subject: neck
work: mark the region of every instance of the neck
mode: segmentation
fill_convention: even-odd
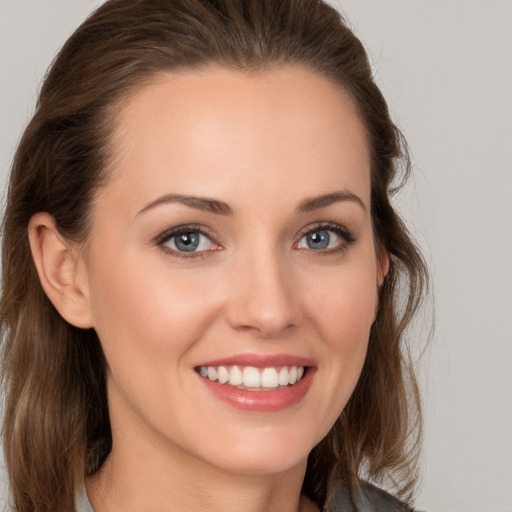
[[[195,457],[175,445],[163,448],[154,443],[142,444],[138,441],[117,443],[114,436],[113,450],[98,473],[86,479],[87,492],[95,512],[131,511],[191,512],[208,510],[214,512],[307,512],[319,510],[310,501],[300,495],[307,461],[281,472],[262,474],[243,474],[216,467]]]

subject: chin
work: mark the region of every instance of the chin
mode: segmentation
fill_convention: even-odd
[[[208,450],[207,458],[210,463],[230,473],[250,475],[263,475],[284,473],[300,468],[304,472],[308,456],[313,447],[323,438],[323,432],[316,435],[306,435],[298,429],[295,433],[292,429],[287,429],[284,433],[265,430],[241,437],[232,436],[230,443],[224,445],[224,449],[220,443],[215,448],[215,452]]]
[[[268,457],[259,455],[249,456],[240,455],[234,456],[228,460],[222,462],[226,463],[220,468],[229,473],[243,475],[277,475],[286,473],[297,469],[306,467],[308,454],[301,453],[301,455],[290,457],[290,455],[278,457]]]

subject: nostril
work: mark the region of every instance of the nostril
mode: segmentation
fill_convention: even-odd
[[[274,337],[280,335],[285,331],[288,331],[299,324],[299,316],[294,307],[286,308],[269,308],[265,306],[259,306],[254,303],[245,305],[238,303],[231,308],[228,315],[228,322],[231,327],[239,331],[251,332],[259,336],[268,337]]]

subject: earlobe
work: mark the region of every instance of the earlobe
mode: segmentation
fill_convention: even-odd
[[[84,277],[85,269],[76,247],[59,233],[54,219],[50,214],[42,212],[34,215],[29,222],[29,238],[32,255],[42,287],[50,300],[63,318],[72,325],[81,328],[91,328],[93,324],[88,295]]]

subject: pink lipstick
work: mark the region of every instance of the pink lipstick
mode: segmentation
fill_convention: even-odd
[[[313,380],[316,368],[312,360],[295,356],[283,354],[270,356],[266,355],[243,354],[212,361],[205,362],[195,368],[200,379],[211,393],[217,398],[238,409],[259,412],[278,412],[299,403],[304,397],[309,389]]]

